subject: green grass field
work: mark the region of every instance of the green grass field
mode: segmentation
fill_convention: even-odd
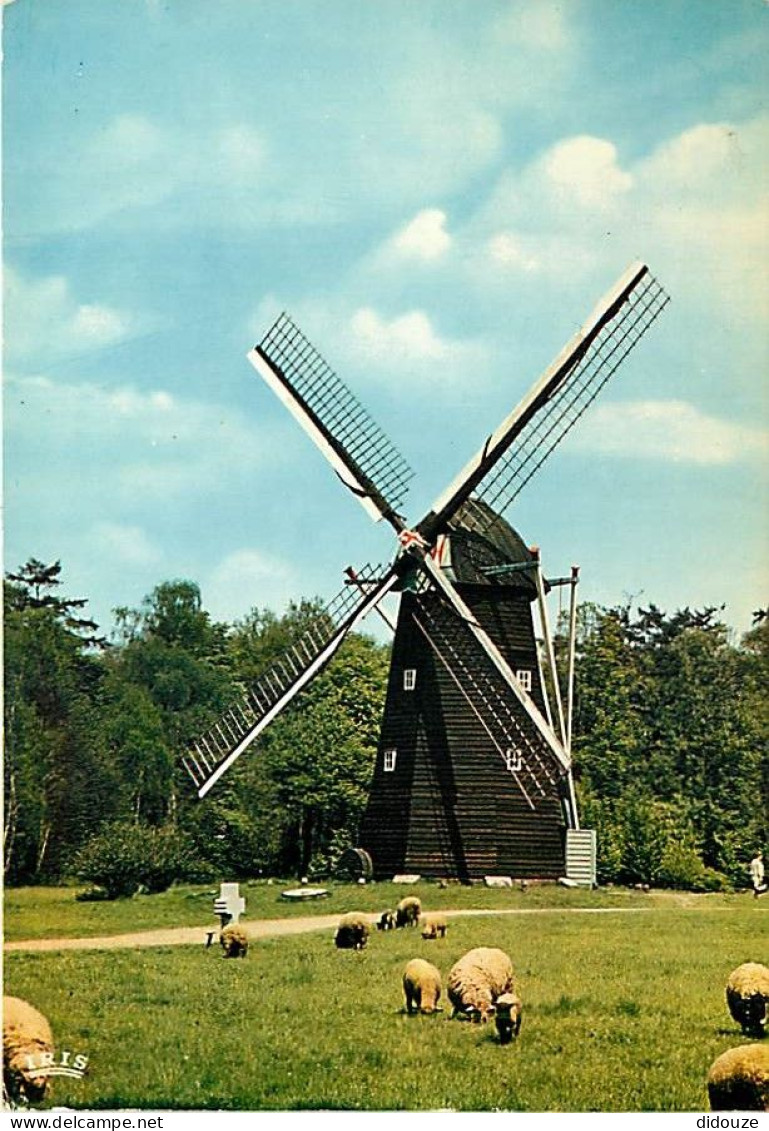
[[[434,883],[420,882],[408,888],[384,882],[365,885],[327,883],[328,897],[313,902],[291,902],[281,899],[281,890],[298,886],[295,881],[241,883],[241,892],[246,898],[246,919],[270,919],[318,914],[339,914],[355,909],[373,912],[395,907],[404,894],[413,890],[430,909],[495,909],[590,906],[607,907],[691,905],[696,906],[742,906],[747,895],[689,895],[665,892],[640,893],[621,888],[602,888],[594,892],[582,889],[567,890],[552,884],[534,885],[525,894],[516,889],[490,889],[483,886],[452,884],[443,890]],[[67,936],[87,937],[179,926],[217,926],[212,907],[217,888],[200,885],[180,885],[162,894],[108,902],[79,902],[74,898],[80,887],[35,887],[6,889],[4,900],[4,933],[6,941]]]
[[[691,897],[688,904],[617,892],[628,904],[652,908],[645,914],[552,914],[453,920],[446,939],[425,943],[414,930],[374,933],[363,953],[335,951],[328,930],[254,943],[246,960],[225,961],[218,950],[194,947],[40,954],[9,953],[5,959],[5,991],[30,999],[50,1017],[58,1047],[90,1055],[89,1075],[82,1081],[55,1080],[50,1103],[83,1108],[366,1109],[578,1111],[707,1110],[705,1075],[716,1054],[744,1040],[725,1008],[724,985],[731,968],[748,959],[767,961],[768,918],[764,905],[746,897]],[[404,1014],[400,974],[406,961],[417,954],[431,959],[446,977],[454,960],[475,945],[501,945],[513,958],[525,1007],[520,1039],[509,1047],[498,1046],[494,1027],[448,1020],[449,1013],[411,1017]],[[542,889],[536,897],[603,906],[612,892],[579,893]],[[512,893],[448,888],[455,907],[467,891],[471,905]],[[79,933],[57,919],[57,933]],[[147,897],[148,906],[163,907],[164,897]],[[326,900],[317,911],[337,910]]]

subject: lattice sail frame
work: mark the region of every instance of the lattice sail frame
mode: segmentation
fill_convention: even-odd
[[[644,264],[634,264],[596,308],[582,329],[574,336],[545,373],[433,506],[417,529],[429,540],[444,529],[468,497],[483,500],[497,516],[503,514],[553,450],[561,442],[668,303],[669,297]],[[480,514],[469,518],[470,528],[481,534],[489,528],[489,521]]]
[[[406,461],[356,398],[287,314],[283,312],[248,356],[253,365],[292,413],[332,464],[340,477],[376,521],[386,516],[398,529],[404,525],[399,515],[413,472]]]
[[[192,746],[182,758],[182,762],[202,798],[276,716],[322,669],[335,653],[348,633],[397,583],[397,573],[389,566],[374,567],[367,565],[360,572],[365,581],[360,584],[347,583],[310,623],[294,645],[264,671],[256,683],[239,698]]]
[[[411,614],[418,628],[469,704],[531,809],[535,809],[537,801],[557,796],[559,783],[566,778],[567,773],[528,716],[520,711],[517,700],[465,623],[443,600],[430,601],[423,593],[418,612]]]

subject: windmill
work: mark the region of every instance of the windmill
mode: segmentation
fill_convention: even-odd
[[[570,700],[561,704],[549,631],[545,632],[552,705],[540,667],[530,607],[537,600],[545,628],[544,581],[538,554],[530,551],[501,515],[561,441],[664,308],[669,299],[646,265],[636,262],[625,272],[539,379],[417,524],[410,526],[400,512],[412,473],[402,457],[287,314],[282,314],[248,356],[253,366],[330,462],[337,475],[375,521],[387,520],[397,534],[397,554],[389,565],[348,570],[346,584],[297,641],[185,754],[183,761],[201,799],[330,660],[348,633],[392,592],[401,593],[383,721],[369,803],[362,822],[360,842],[378,877],[408,872],[468,879],[487,875],[556,876],[564,874],[565,844],[580,833],[571,770]],[[572,621],[577,573],[571,571]]]

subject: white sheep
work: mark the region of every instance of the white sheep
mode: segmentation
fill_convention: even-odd
[[[417,896],[407,896],[400,901],[396,909],[396,927],[416,926],[419,920],[422,911],[421,902]]]
[[[512,1042],[513,1037],[517,1037],[520,1030],[522,1015],[522,1004],[520,998],[515,993],[505,993],[497,997],[495,1004],[495,1024],[501,1045]]]
[[[496,1001],[500,996],[514,991],[514,974],[511,960],[507,954],[498,948],[479,947],[467,952],[451,969],[448,982],[448,994],[453,1006],[452,1018],[461,1012],[485,1023],[494,1012]]]
[[[224,952],[224,957],[229,958],[246,957],[248,950],[248,938],[243,928],[237,925],[231,924],[223,929],[220,935],[220,944]]]
[[[15,1104],[20,1102],[37,1103],[44,1099],[48,1084],[48,1076],[37,1071],[46,1055],[52,1057],[54,1049],[53,1038],[48,1020],[35,1008],[24,1000],[6,995],[3,999],[3,1085],[4,1093],[10,1103]]]
[[[435,939],[439,937],[445,937],[447,929],[447,925],[446,918],[442,915],[423,916],[420,920],[422,939]]]
[[[732,1048],[717,1057],[711,1066],[708,1074],[707,1083],[711,1111],[769,1111],[769,1044],[757,1043]]]
[[[369,934],[369,924],[367,919],[362,913],[352,912],[341,917],[334,938],[336,948],[361,950],[366,946]]]
[[[730,974],[726,988],[726,999],[732,1017],[739,1024],[746,1035],[761,1036],[766,1023],[769,1010],[769,968],[759,963],[748,962],[739,966]]]
[[[403,976],[403,985],[406,1001],[406,1009],[409,1014],[419,1011],[426,1014],[433,1013],[439,1009],[437,1004],[441,994],[441,975],[436,967],[423,959],[415,958],[408,962],[405,968]]]

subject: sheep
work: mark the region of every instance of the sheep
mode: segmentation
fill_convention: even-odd
[[[366,946],[369,934],[369,925],[367,919],[359,912],[350,912],[341,918],[334,937],[336,947],[340,949],[350,949],[361,950]]]
[[[37,1071],[48,1057],[52,1061],[54,1048],[52,1032],[48,1021],[39,1011],[26,1001],[6,995],[3,999],[3,1090],[10,1104],[37,1103],[44,1099],[48,1085],[48,1076]],[[28,1058],[33,1058],[38,1068],[32,1067]]]
[[[482,947],[467,952],[452,968],[449,975],[448,992],[453,1008],[452,1018],[461,1012],[485,1023],[494,1012],[496,999],[500,996],[514,991],[514,975],[511,959],[501,949]]]
[[[399,902],[396,911],[396,927],[416,926],[421,915],[421,902],[418,897],[412,896],[407,896]]]
[[[500,1044],[506,1044],[511,1042],[513,1037],[517,1037],[520,1030],[522,1015],[522,1004],[520,999],[516,994],[506,993],[499,996],[496,1000],[495,1024],[499,1038]]]
[[[422,929],[422,939],[435,939],[438,937],[445,937],[447,929],[447,923],[445,917],[441,915],[434,915],[430,916],[423,916],[420,922]]]
[[[425,1014],[429,1014],[438,1011],[438,1003],[441,993],[441,975],[436,967],[423,959],[415,958],[408,962],[405,968],[403,976],[403,986],[405,995],[407,1012],[411,1014],[418,1011]]]
[[[229,958],[246,957],[248,950],[248,938],[243,928],[235,924],[231,924],[224,928],[220,935],[220,944],[224,952],[224,957]]]
[[[711,1111],[769,1111],[769,1045],[756,1043],[732,1048],[717,1057],[711,1066],[708,1074],[707,1083]]]
[[[377,929],[384,931],[394,929],[396,924],[396,920],[395,913],[390,910],[385,910],[381,915],[377,923]]]
[[[759,963],[747,962],[734,969],[729,977],[726,988],[726,996],[728,1007],[733,1018],[741,1027],[745,1035],[762,1036],[769,1009],[769,968]]]

